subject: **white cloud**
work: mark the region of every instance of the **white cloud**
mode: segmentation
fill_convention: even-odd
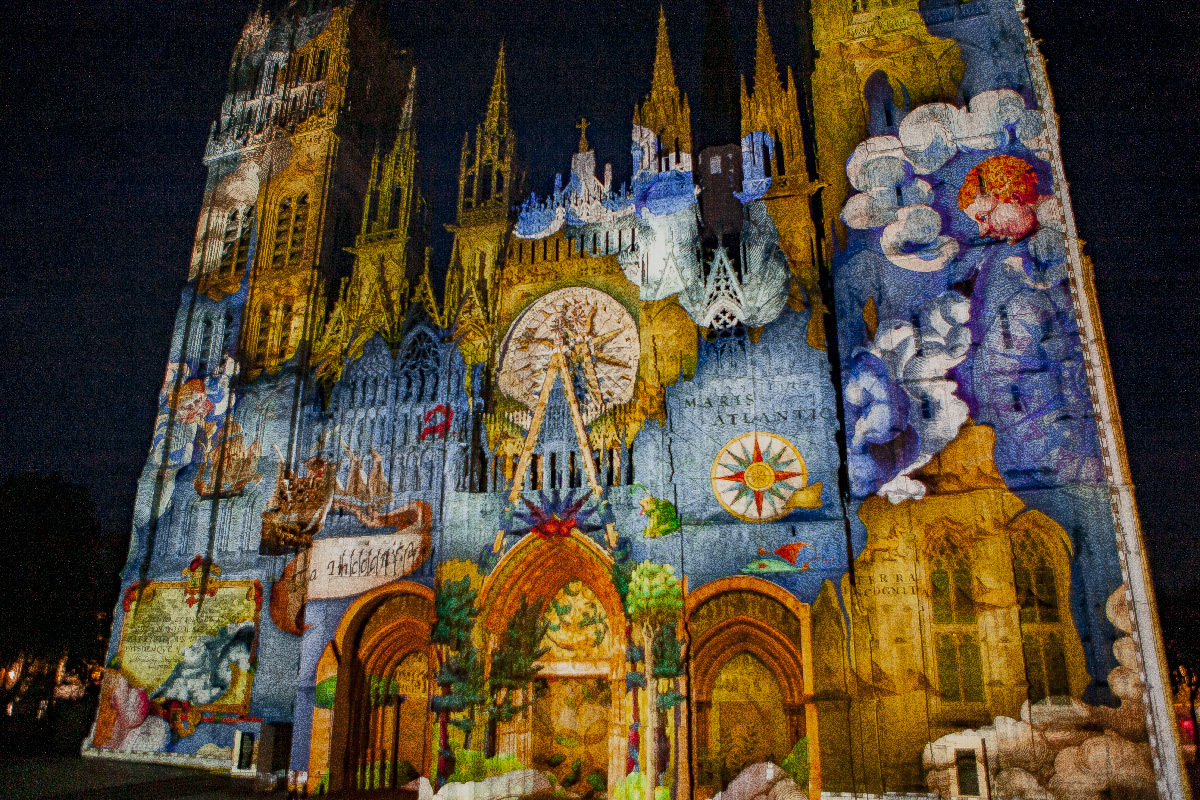
[[[942,219],[939,213],[929,206],[923,205],[901,207],[896,213],[896,220],[884,228],[880,241],[881,248],[885,256],[895,265],[911,271],[922,272],[933,272],[943,269],[958,253],[958,243],[952,238],[940,235]]]

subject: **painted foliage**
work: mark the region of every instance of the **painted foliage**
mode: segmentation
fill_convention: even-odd
[[[759,7],[753,75],[739,81],[729,48],[726,4],[708,0],[698,114],[677,86],[665,12],[660,13],[649,93],[631,112],[630,181],[617,186],[586,137],[546,193],[521,196],[520,141],[509,115],[506,58],[501,47],[482,123],[464,138],[451,260],[442,293],[430,278],[414,114],[416,69],[388,43],[377,4],[324,3],[253,15],[234,54],[232,87],[205,155],[211,174],[139,502],[100,712],[87,747],[100,753],[253,769],[311,794],[405,790],[424,800],[529,796],[621,800],[815,800],[825,793],[1044,798],[1177,797],[1179,760],[1163,700],[1155,624],[1144,598],[1138,535],[1124,480],[1102,347],[1080,332],[1094,329],[1089,278],[1072,227],[1044,73],[1016,8],[1002,0],[811,3],[816,66],[810,77],[779,68],[771,36],[789,35]]]

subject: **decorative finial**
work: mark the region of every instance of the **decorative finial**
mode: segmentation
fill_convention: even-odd
[[[575,126],[581,130],[581,137],[579,143],[579,152],[582,153],[588,152],[589,148],[586,138],[586,129],[590,124],[586,119],[586,117],[581,117],[581,122]]]

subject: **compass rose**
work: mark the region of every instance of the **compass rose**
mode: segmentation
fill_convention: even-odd
[[[739,519],[752,522],[765,522],[780,518],[799,506],[809,508],[819,506],[820,484],[806,488],[807,474],[804,462],[798,451],[787,441],[775,435],[761,432],[750,432],[734,439],[725,446],[714,461],[711,474],[713,491],[722,506]]]

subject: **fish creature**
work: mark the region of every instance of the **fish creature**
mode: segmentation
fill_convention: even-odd
[[[812,547],[811,543],[798,541],[785,544],[775,550],[774,554],[794,565],[796,564],[800,552],[806,547]],[[759,547],[758,556],[766,556],[771,554],[761,547]]]
[[[806,547],[813,547],[811,543],[797,541],[785,544],[781,546],[771,553],[760,547],[758,551],[759,559],[743,568],[741,572],[748,574],[803,572],[808,571],[815,560],[830,564],[828,559],[820,558],[814,553],[803,563],[797,563],[799,555]]]
[[[807,569],[807,564],[803,567],[799,567],[783,559],[772,556],[760,558],[743,567],[740,571],[745,574],[792,573],[801,572]]]
[[[643,534],[646,538],[656,538],[672,534],[679,531],[682,526],[674,504],[669,501],[648,496],[641,499],[639,504],[641,509],[638,515],[645,515],[649,518]]]

